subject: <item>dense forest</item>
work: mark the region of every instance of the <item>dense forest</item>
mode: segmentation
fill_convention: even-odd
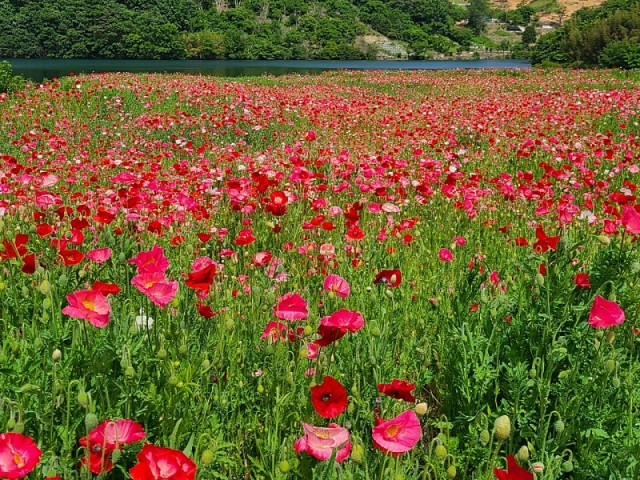
[[[532,64],[556,64],[584,67],[596,66],[622,68],[640,68],[640,0],[608,0],[599,7],[579,10],[560,28],[549,34],[540,37],[532,53]]]
[[[411,56],[418,58],[425,51],[448,52],[469,48],[477,34],[481,33],[488,10],[487,0],[472,0],[468,8],[456,6],[445,0],[102,0],[0,0],[0,57],[51,58],[241,59],[344,59],[373,58],[377,46],[357,41],[372,32],[403,42]],[[468,26],[460,26],[461,20],[469,20]]]

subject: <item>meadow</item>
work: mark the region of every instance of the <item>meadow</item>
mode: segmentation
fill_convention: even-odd
[[[0,433],[0,479],[336,479],[352,480],[501,479],[640,479],[640,297],[640,204],[636,193],[640,163],[640,76],[611,71],[498,71],[328,72],[321,75],[223,79],[202,76],[110,74],[65,77],[0,98]]]

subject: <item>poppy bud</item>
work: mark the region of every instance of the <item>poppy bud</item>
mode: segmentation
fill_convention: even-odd
[[[180,345],[178,352],[180,355],[185,356],[187,355],[189,351],[188,346],[183,344],[184,345]]]
[[[168,358],[168,354],[166,350],[167,349],[161,348],[157,353],[157,358],[161,360],[165,360]]]
[[[525,462],[529,459],[530,453],[528,447],[524,444],[518,451],[516,456],[520,461]]]
[[[85,426],[88,431],[92,430],[99,424],[97,416],[93,413],[87,413],[85,416]]]
[[[354,446],[353,444],[352,450],[350,456],[351,460],[358,464],[362,463],[364,459],[364,450],[363,446],[359,444],[355,444]]]
[[[4,291],[6,286],[5,282],[4,281],[0,281],[0,291]]]
[[[6,426],[7,430],[13,430],[16,424],[16,422],[14,418],[10,418],[7,422]]]
[[[618,378],[617,376],[613,378],[611,382],[612,386],[617,389],[618,388],[619,388],[621,383],[619,377]]]
[[[531,466],[533,471],[536,473],[543,473],[545,468],[543,463],[541,462],[534,462]]]
[[[435,449],[434,452],[437,458],[441,459],[441,460],[445,458],[448,452],[445,446],[441,444],[438,444]]]
[[[485,429],[481,431],[479,435],[479,439],[482,445],[485,446],[489,443],[490,439],[490,434],[488,430],[489,429]]]
[[[84,391],[82,391],[78,393],[77,400],[80,406],[81,406],[86,409],[87,407],[88,409],[89,403],[90,402],[89,395]]]
[[[561,420],[557,420],[554,424],[554,429],[557,434],[562,434],[565,428],[565,425],[563,421]]]
[[[39,290],[43,295],[47,295],[50,291],[51,286],[49,281],[46,279],[44,279],[40,284],[38,288],[39,288]]]
[[[111,455],[111,459],[113,463],[117,463],[117,462],[121,456],[121,450],[117,449],[113,451]]]
[[[65,287],[68,281],[68,277],[66,275],[62,274],[63,275],[58,276],[57,283],[59,286],[64,287]]]
[[[57,362],[61,360],[62,354],[61,350],[56,348],[53,352],[52,355],[52,360],[53,362]]]
[[[558,374],[558,378],[560,379],[564,379],[568,377],[571,372],[570,370],[563,370]]]
[[[609,245],[611,241],[609,236],[602,234],[597,236],[597,240],[603,245],[607,246]]]
[[[201,368],[204,370],[208,370],[210,367],[210,362],[206,357],[201,363]]]
[[[609,330],[606,335],[606,339],[608,344],[610,345],[613,344],[613,343],[615,339],[615,332],[611,330]]]
[[[501,441],[507,440],[509,438],[511,431],[511,425],[510,418],[506,415],[502,415],[495,420],[493,433],[496,438]]]
[[[22,289],[22,294],[25,298],[29,297],[29,288],[25,286],[23,286]]]
[[[532,378],[535,378],[537,375],[537,369],[532,367],[529,372],[529,376]]]
[[[226,330],[231,330],[234,328],[235,324],[232,318],[227,318],[225,322],[225,327],[228,329]]]
[[[82,269],[78,272],[78,276],[81,278],[84,278],[86,275],[86,271],[83,269]]]
[[[15,433],[23,434],[24,432],[24,428],[25,426],[23,422],[19,421],[17,422],[16,422],[12,430]]]
[[[290,470],[290,463],[286,460],[282,460],[284,461],[279,462],[278,467],[281,473],[285,474],[289,472]]]
[[[208,449],[204,450],[201,456],[200,463],[205,466],[211,465],[213,462],[214,457],[214,453],[211,449]]]
[[[136,373],[134,367],[130,366],[129,366],[125,369],[124,373],[126,378],[131,379],[135,376]]]
[[[414,410],[418,416],[424,416],[428,412],[429,408],[427,403],[425,402],[421,402],[416,405]]]
[[[615,360],[611,359],[609,359],[604,363],[604,367],[606,371],[610,373],[614,371],[616,367],[616,363]]]
[[[171,375],[168,380],[167,383],[169,387],[176,387],[179,381],[178,377],[175,375]]]
[[[456,465],[451,465],[447,468],[446,472],[448,480],[449,479],[453,479],[455,478],[457,474],[457,470],[455,466]]]
[[[572,472],[573,470],[573,462],[570,460],[568,460],[562,463],[562,470],[567,473]]]

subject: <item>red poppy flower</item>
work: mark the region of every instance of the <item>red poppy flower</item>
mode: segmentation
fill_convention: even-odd
[[[513,455],[507,455],[507,470],[502,470],[495,467],[493,472],[495,477],[499,480],[534,480],[533,474],[525,469],[519,466]]]
[[[28,252],[25,246],[29,240],[29,236],[25,234],[16,234],[13,242],[6,239],[3,240],[4,252],[0,252],[0,258],[7,259],[13,259],[24,256]]]
[[[192,272],[188,273],[188,277],[186,281],[185,280],[186,285],[193,289],[208,292],[213,281],[214,276],[216,273],[216,267],[215,263],[213,263],[202,269]]]
[[[66,266],[71,266],[79,264],[84,258],[84,254],[78,250],[68,249],[63,249],[59,251],[59,255],[62,259],[63,264]]]
[[[201,304],[203,303],[196,302],[196,306],[199,313],[199,314],[205,318],[213,318],[215,315],[215,313],[209,305]]]
[[[287,208],[288,199],[285,193],[281,191],[275,191],[270,194],[269,202],[265,207],[265,211],[275,216],[281,216],[286,214]]]
[[[137,456],[139,463],[129,470],[132,480],[194,480],[197,468],[196,464],[189,458],[180,451],[146,444]]]
[[[390,288],[394,288],[400,285],[402,281],[402,276],[400,270],[396,269],[390,270],[382,270],[377,274],[375,279],[373,283],[376,285],[381,283],[386,286]]]
[[[330,376],[325,376],[323,380],[322,384],[311,387],[311,401],[317,413],[324,418],[334,418],[344,412],[347,407],[348,397],[346,389],[334,378]]]
[[[53,227],[47,223],[42,223],[44,224],[38,224],[36,227],[36,234],[42,238],[43,238],[53,233],[54,231]]]
[[[21,268],[21,272],[28,274],[33,274],[34,273],[36,269],[35,254],[28,254],[30,255],[25,255],[23,258],[23,264]]]
[[[391,384],[378,384],[377,387],[380,392],[384,394],[393,398],[403,400],[409,402],[415,402],[415,399],[411,393],[411,391],[415,389],[415,385],[402,380],[393,379]]]
[[[574,278],[574,282],[576,286],[583,288],[589,288],[591,287],[590,280],[588,274],[584,273],[578,273]]]
[[[256,239],[251,229],[242,229],[238,234],[234,241],[235,245],[245,246],[253,243]]]
[[[560,236],[554,236],[548,237],[540,225],[536,230],[536,235],[537,241],[533,244],[533,248],[539,253],[544,253],[550,250],[556,251],[558,243],[560,239]]]
[[[118,294],[121,290],[117,284],[107,283],[99,281],[95,281],[92,286],[90,290],[97,290],[101,292],[105,297],[112,294]]]

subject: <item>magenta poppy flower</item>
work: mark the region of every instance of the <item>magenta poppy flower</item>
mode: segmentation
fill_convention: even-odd
[[[327,460],[331,458],[335,449],[338,450],[335,457],[337,462],[342,462],[349,456],[351,448],[351,443],[349,439],[349,430],[334,423],[330,423],[328,427],[318,427],[302,422],[304,432],[303,436],[294,443],[294,448],[298,453],[305,452],[319,460]]]
[[[625,319],[625,315],[623,311],[616,302],[609,301],[598,295],[596,295],[589,316],[589,321],[590,325],[596,328],[605,328],[617,325],[623,323]]]
[[[507,470],[495,468],[493,472],[495,477],[499,480],[534,480],[534,475],[527,470],[519,466],[514,456],[509,454],[507,457]]]
[[[67,295],[68,306],[62,309],[62,313],[73,318],[83,319],[95,326],[99,328],[105,327],[109,323],[109,319],[111,311],[111,307],[103,293],[99,290],[80,290]]]
[[[445,248],[441,248],[439,251],[438,256],[441,261],[449,262],[453,260],[455,258],[454,257],[452,253],[449,249]]]
[[[26,477],[35,467],[39,463],[42,452],[31,438],[18,433],[9,432],[0,434],[0,478],[4,478],[12,480]]]
[[[112,250],[109,248],[102,248],[98,249],[94,249],[86,253],[86,257],[87,257],[94,262],[99,264],[106,262],[110,258],[112,254]]]
[[[155,304],[163,309],[176,296],[178,288],[178,281],[168,281],[161,271],[156,273],[145,273],[134,276],[131,280],[131,284],[135,286],[140,292],[144,294]]]
[[[266,325],[262,335],[261,334],[261,339],[266,339],[271,343],[279,341],[287,341],[289,337],[290,330],[285,324],[278,322],[271,321]]]
[[[311,401],[317,413],[324,418],[333,418],[338,416],[346,410],[348,402],[348,395],[345,387],[334,378],[330,376],[325,376],[323,380],[322,384],[311,387]]]
[[[418,417],[414,410],[408,410],[403,413],[387,421],[376,419],[379,423],[373,428],[372,433],[373,441],[375,447],[386,453],[393,454],[398,454],[407,452],[413,449],[421,437],[421,426]]]
[[[150,273],[164,273],[167,269],[169,265],[168,259],[164,256],[163,249],[157,245],[153,245],[155,246],[149,251],[140,252],[137,256],[127,261],[127,263],[134,264],[137,266],[139,274]]]
[[[623,208],[621,219],[621,224],[624,226],[626,233],[632,234],[636,234],[640,233],[640,214],[633,206],[625,205]]]
[[[308,315],[307,302],[297,293],[287,293],[279,299],[278,303],[273,309],[273,314],[278,318],[282,320],[294,321],[306,319]]]
[[[325,291],[332,292],[339,297],[344,298],[348,297],[350,293],[350,286],[346,280],[338,275],[331,274],[326,277],[324,281],[323,288]]]
[[[145,438],[146,434],[141,424],[129,419],[119,419],[117,420],[105,420],[91,431],[88,436],[80,439],[80,445],[88,448],[89,445],[98,445],[109,450],[120,449],[121,445],[137,442]]]

